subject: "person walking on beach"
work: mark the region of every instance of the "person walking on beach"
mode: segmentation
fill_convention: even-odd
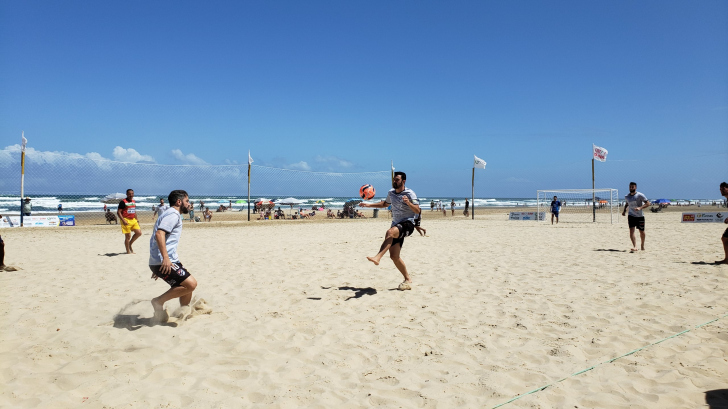
[[[126,191],[127,197],[118,203],[117,214],[121,223],[122,232],[125,236],[125,246],[127,254],[134,254],[132,246],[133,244],[142,234],[136,213],[136,203],[134,199],[134,192],[131,188]],[[131,235],[132,231],[134,233],[133,238]]]
[[[158,207],[157,208],[157,216],[160,217],[166,210],[170,208],[169,206],[165,204],[164,199],[160,198],[160,203]]]
[[[155,280],[162,278],[171,288],[161,295],[151,300],[154,311],[155,320],[165,322],[169,318],[164,309],[164,303],[175,298],[180,298],[180,307],[189,306],[192,298],[192,294],[197,285],[197,281],[181,263],[177,254],[177,249],[181,236],[183,214],[187,214],[191,208],[188,194],[183,190],[174,190],[169,194],[168,201],[173,206],[159,216],[154,226],[150,243],[149,267],[152,272],[151,278]]]
[[[410,236],[414,230],[414,217],[421,212],[415,191],[405,187],[406,177],[405,172],[395,172],[392,184],[393,188],[389,190],[386,199],[376,203],[360,203],[359,206],[373,208],[385,208],[390,206],[392,211],[392,221],[391,226],[387,231],[383,242],[378,253],[374,256],[366,258],[377,266],[385,253],[389,252],[392,260],[405,279],[398,287],[399,291],[411,290],[411,280],[404,262],[400,257],[400,253],[405,237]]]
[[[26,197],[23,204],[22,205],[22,212],[24,216],[31,216],[32,208],[31,201],[30,197]]]
[[[728,229],[727,227],[721,238],[725,255],[724,259],[716,262],[716,264],[728,264]],[[723,181],[720,185],[720,191],[721,195],[728,199],[728,183]],[[724,221],[725,224],[728,224],[728,217],[726,217]]]
[[[61,203],[59,203],[58,206],[58,213],[61,214],[63,213],[63,208]]]
[[[469,216],[469,204],[470,204],[468,199],[466,197],[465,202],[465,206],[464,211],[463,213],[465,217]]]
[[[558,225],[559,219],[559,214],[561,205],[561,201],[557,200],[557,196],[554,196],[550,206],[551,214],[552,212],[551,220],[552,226],[554,223],[554,218],[556,218],[556,222]]]
[[[625,206],[622,213],[623,217],[629,208],[628,223],[630,234],[630,238],[633,246],[631,250],[633,253],[640,250],[645,250],[644,244],[645,242],[645,219],[642,210],[650,206],[650,202],[645,195],[637,191],[637,185],[634,181],[629,184],[629,194],[625,195]],[[635,228],[640,231],[641,248],[637,248],[635,234]]]
[[[451,215],[454,217],[455,208],[456,204],[454,200],[455,199],[451,199],[451,205],[450,203],[451,209]]]
[[[414,226],[415,228],[421,236],[426,236],[426,229],[425,229],[421,227],[422,213],[421,209],[420,208],[420,212],[416,214],[414,221]]]

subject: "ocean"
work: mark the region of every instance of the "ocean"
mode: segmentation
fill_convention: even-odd
[[[31,197],[32,214],[58,214],[58,204],[63,205],[63,212],[68,214],[90,212],[101,212],[104,208],[103,200],[106,195],[27,195]],[[213,211],[221,204],[227,207],[232,200],[232,211],[247,211],[247,203],[237,201],[246,201],[248,197],[238,196],[213,196],[208,195],[189,197],[197,210],[201,201]],[[536,198],[475,198],[475,207],[500,207],[537,206]],[[299,206],[293,206],[309,209],[316,205],[323,203],[325,208],[342,209],[347,200],[358,199],[354,197],[327,197],[299,198],[303,203]],[[0,195],[0,214],[6,212],[11,214],[19,212],[20,204],[20,197],[11,195]],[[138,212],[152,212],[152,205],[159,205],[159,199],[167,200],[167,196],[135,196]],[[422,210],[429,210],[431,201],[439,201],[449,210],[452,197],[419,197]],[[700,202],[706,206],[716,200],[700,199],[673,199],[673,202],[684,204]],[[464,208],[465,202],[464,198],[455,198],[456,208],[460,209]],[[265,199],[275,201],[289,196],[267,197]],[[569,203],[573,205],[590,206],[589,202]],[[106,204],[112,211],[116,208],[116,204]],[[372,201],[384,200],[384,197],[375,197]],[[251,201],[256,202],[259,198],[251,197]],[[284,208],[291,208],[287,205],[280,205]]]

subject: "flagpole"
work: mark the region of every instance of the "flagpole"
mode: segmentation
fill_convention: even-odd
[[[248,221],[250,221],[250,187],[251,173],[250,152],[249,150],[248,170],[248,183],[247,188],[248,186],[247,193],[248,201],[247,205],[248,211]]]
[[[394,170],[393,161],[391,161],[391,182],[394,182]]]
[[[472,177],[471,196],[471,204],[472,216],[472,220],[474,220],[474,216],[475,210],[474,212],[475,207],[474,196],[474,181],[475,167],[473,167],[472,170]]]
[[[592,199],[593,199],[592,203],[593,213],[593,222],[595,222],[595,212],[596,208],[595,203],[595,184],[594,165],[594,158],[592,158],[592,185],[593,195]]]
[[[20,226],[23,227],[24,214],[22,209],[24,201],[23,202],[24,192],[24,170],[25,148],[25,143],[23,142],[21,152],[21,173],[20,196]],[[25,141],[24,134],[24,130],[21,137],[23,141]]]

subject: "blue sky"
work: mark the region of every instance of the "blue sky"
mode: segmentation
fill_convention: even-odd
[[[590,148],[593,142],[610,150],[607,164],[597,163],[597,185],[624,190],[631,179],[658,195],[717,198],[717,184],[728,177],[728,2],[623,1],[601,2],[568,1],[434,2],[429,1],[315,2],[72,2],[0,2],[0,149],[17,143],[22,129],[35,150],[99,155],[108,159],[196,164],[244,163],[249,148],[256,164],[319,171],[386,171],[391,160],[409,175],[408,184],[427,195],[469,195],[473,153],[489,162],[476,176],[478,194],[500,197],[533,197],[537,188],[591,188]]]

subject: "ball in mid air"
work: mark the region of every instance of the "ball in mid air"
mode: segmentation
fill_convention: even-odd
[[[374,197],[376,192],[374,187],[370,184],[366,184],[362,186],[361,187],[359,191],[360,197],[365,200],[369,200],[373,198]]]

